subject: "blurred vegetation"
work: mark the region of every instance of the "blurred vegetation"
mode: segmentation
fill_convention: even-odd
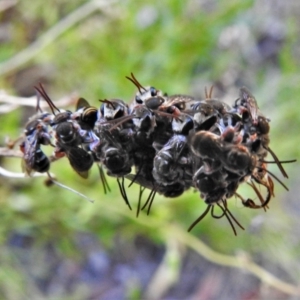
[[[59,27],[66,18],[80,8],[83,13],[92,2],[78,1],[23,1],[12,2],[12,6],[0,12],[0,87],[8,93],[23,96],[34,95],[33,85],[43,82],[48,93],[54,100],[73,92],[86,98],[92,105],[99,106],[98,99],[121,98],[130,104],[136,88],[124,77],[133,72],[143,85],[150,84],[171,94],[182,93],[204,96],[204,86],[215,85],[214,96],[232,102],[238,97],[238,88],[245,85],[254,93],[262,111],[271,119],[271,147],[281,159],[299,158],[300,151],[298,134],[300,122],[298,107],[300,94],[299,55],[299,22],[300,8],[294,9],[292,1],[287,1],[283,9],[269,1],[175,1],[108,1],[104,8],[91,10],[85,18],[80,19],[25,62],[9,69],[7,63],[31,44],[41,39],[46,32],[55,26]],[[114,252],[116,236],[130,244],[139,236],[145,236],[160,247],[166,247],[169,239],[168,230],[176,240],[205,209],[198,192],[190,191],[177,199],[167,199],[157,195],[149,217],[143,212],[137,220],[134,211],[129,211],[121,197],[114,178],[108,178],[112,191],[104,196],[97,168],[93,168],[88,180],[79,179],[66,160],[53,164],[51,170],[63,184],[72,187],[95,200],[94,204],[88,203],[78,196],[55,186],[47,188],[41,178],[12,179],[1,177],[0,188],[1,211],[0,246],[0,292],[8,299],[24,299],[33,295],[42,297],[42,293],[31,281],[33,277],[39,277],[41,270],[35,271],[29,277],[28,270],[21,267],[16,253],[9,250],[13,244],[12,237],[17,234],[28,237],[34,247],[30,248],[39,262],[43,245],[51,244],[60,255],[81,262],[85,260],[85,249],[78,243],[78,235],[93,235],[105,249]],[[284,166],[290,175],[288,193],[276,182],[275,195],[266,214],[263,210],[249,210],[233,199],[229,201],[231,211],[245,228],[235,237],[226,219],[216,220],[208,216],[188,235],[202,240],[216,251],[229,255],[244,253],[286,282],[296,285],[300,278],[299,251],[300,238],[297,232],[300,206],[298,199],[299,190],[298,163]],[[22,132],[27,117],[35,111],[24,107],[0,116],[1,127],[0,140],[3,147],[5,136],[16,137]],[[62,299],[82,299],[88,295],[87,287],[83,284],[68,292],[57,294]],[[20,160],[15,158],[1,158],[1,166],[20,173]],[[127,299],[140,299],[142,287],[133,285],[128,291]],[[130,201],[135,211],[138,195],[138,186],[127,189]],[[248,197],[250,190],[246,185],[240,188],[240,193]],[[276,166],[270,166],[271,171],[281,178],[281,174]]]

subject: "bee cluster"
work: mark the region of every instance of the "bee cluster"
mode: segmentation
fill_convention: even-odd
[[[259,110],[254,96],[244,87],[240,89],[240,95],[231,106],[219,100],[212,99],[212,88],[203,100],[184,94],[168,95],[152,87],[143,87],[132,74],[128,79],[135,84],[138,90],[131,105],[127,105],[123,100],[117,99],[101,100],[100,108],[93,107],[83,98],[78,99],[75,112],[60,110],[49,97],[42,86],[36,87],[37,92],[48,104],[51,112],[39,112],[29,120],[25,127],[24,137],[20,148],[24,155],[23,159],[25,172],[30,175],[33,171],[49,173],[50,163],[66,155],[72,167],[80,176],[87,178],[89,169],[96,163],[99,167],[100,175],[105,191],[109,189],[102,166],[109,175],[117,179],[122,196],[131,210],[126,193],[124,177],[140,185],[138,208],[137,213],[146,207],[149,212],[156,193],[169,197],[177,197],[191,187],[198,190],[207,205],[205,212],[189,227],[190,231],[209,211],[214,218],[226,217],[236,234],[232,219],[242,228],[228,209],[227,200],[233,196],[239,198],[244,206],[254,209],[266,209],[274,192],[273,177],[287,189],[279,179],[267,169],[266,156],[270,153],[283,175],[288,177],[281,164],[289,161],[280,161],[269,147],[269,120]],[[251,199],[245,199],[236,191],[242,182],[248,183],[253,189],[258,199],[257,203]],[[41,145],[51,145],[55,151],[50,158],[41,150]],[[151,190],[146,202],[141,209],[141,198],[145,187]],[[213,210],[216,205],[222,210],[221,215],[216,215]],[[265,192],[261,193],[259,186],[263,187]]]

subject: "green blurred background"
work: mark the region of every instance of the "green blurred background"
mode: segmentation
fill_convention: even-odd
[[[50,168],[60,182],[78,190],[96,201],[93,205],[75,194],[55,186],[47,188],[43,178],[12,179],[0,176],[0,299],[262,299],[296,299],[288,289],[284,292],[269,285],[262,271],[255,277],[248,261],[253,261],[271,273],[283,282],[297,286],[300,278],[300,218],[298,163],[284,165],[290,178],[284,181],[289,188],[289,193],[275,181],[275,196],[267,212],[244,208],[238,200],[230,199],[230,210],[245,228],[235,237],[226,219],[217,220],[208,216],[189,234],[185,230],[206,208],[198,192],[190,191],[175,200],[156,196],[150,215],[143,213],[136,219],[134,211],[129,211],[120,195],[115,179],[109,178],[111,192],[104,195],[97,168],[93,168],[87,181],[82,179],[71,169],[65,158]],[[204,88],[214,85],[214,96],[231,104],[238,96],[239,87],[246,85],[255,96],[262,112],[271,119],[271,147],[280,159],[299,159],[299,115],[300,81],[299,66],[300,50],[299,28],[300,5],[295,1],[274,1],[270,0],[236,1],[175,0],[161,1],[57,1],[1,0],[0,5],[0,88],[10,95],[27,97],[35,95],[33,86],[42,82],[53,101],[74,93],[85,98],[94,106],[99,106],[98,99],[121,98],[130,104],[136,89],[126,78],[132,71],[143,85],[152,85],[170,94],[183,93],[204,97]],[[16,138],[22,131],[28,117],[34,113],[34,109],[23,106],[0,116],[0,143],[3,148],[5,137]],[[1,157],[0,165],[11,171],[21,172],[21,159]],[[130,201],[135,211],[138,195],[138,187],[134,186],[127,190]],[[245,183],[238,191],[246,198],[252,195]],[[282,179],[282,174],[273,164],[269,169]],[[245,270],[237,266],[246,265]]]

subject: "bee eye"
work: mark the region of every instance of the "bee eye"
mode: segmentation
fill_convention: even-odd
[[[183,110],[185,110],[185,104],[183,103],[180,104],[180,109]]]
[[[104,104],[102,104],[100,108],[100,112],[103,117],[104,115]]]
[[[135,100],[138,104],[143,104],[143,103],[142,99],[138,96],[137,97],[136,95]]]
[[[157,95],[157,91],[154,87],[150,87],[150,92],[152,97],[155,97]]]

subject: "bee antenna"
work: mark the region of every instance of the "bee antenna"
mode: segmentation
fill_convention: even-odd
[[[226,214],[227,208],[223,208],[219,203],[217,203],[218,207],[222,210],[226,218],[230,224],[234,233],[235,236],[237,236],[237,234],[234,226],[230,218],[227,214],[227,212]],[[213,209],[211,213],[212,215],[213,217]]]
[[[230,216],[242,230],[246,230],[244,228],[237,220],[230,211],[227,206],[227,204],[226,200],[222,200],[225,208],[226,208],[226,210]]]
[[[208,213],[211,210],[212,206],[212,205],[208,205],[205,211],[192,223],[188,229],[188,233],[189,232],[204,218]]]
[[[279,160],[274,152],[268,147],[264,147],[271,155],[273,158],[275,162],[280,170],[282,174],[285,178],[288,178],[288,176],[283,167],[281,161],[279,161]]]
[[[102,100],[98,100],[101,101],[99,102],[106,103],[112,106],[113,109],[116,109],[113,103],[110,101],[106,99]]]
[[[99,171],[100,178],[103,186],[104,192],[106,195],[107,193],[107,189],[110,193],[111,190],[108,183],[104,172],[103,167],[102,165],[97,164]]]
[[[266,199],[263,199],[263,198],[260,192],[253,181],[249,182],[251,183],[248,182],[248,186],[249,184],[253,189],[258,197],[261,203],[261,207],[266,211],[266,208],[268,208],[268,204],[271,199],[271,192],[270,188],[267,187],[268,191],[268,195]]]
[[[267,176],[268,184],[265,183],[262,179],[258,178],[252,174],[252,178],[258,183],[266,187],[271,194],[271,195],[275,197],[274,190],[274,184],[272,179],[271,176]]]
[[[104,122],[101,124],[111,123],[115,123],[113,122],[120,121],[118,122],[108,130],[111,132],[114,129],[121,125],[125,122],[134,118],[134,116],[130,115],[129,116],[125,116],[114,120],[106,121],[108,122]]]
[[[205,86],[204,90],[205,88],[205,98],[208,99],[207,87]]]
[[[142,88],[145,92],[146,91],[145,86],[144,88],[136,78],[132,72],[131,74],[132,78],[127,76],[125,77],[129,80],[137,87],[140,93],[142,93]]]
[[[294,159],[290,160],[278,161],[281,163],[279,164],[288,163],[293,163],[297,161],[297,159]],[[270,161],[260,160],[260,162],[265,163],[278,163],[275,161]]]
[[[214,210],[215,206],[213,204],[211,211],[211,216],[216,219],[221,219],[223,216],[224,218],[225,212],[226,211],[222,210],[222,214],[218,216],[214,214]]]
[[[165,116],[165,117],[174,118],[178,119],[178,116],[173,114],[174,113],[168,113],[158,110],[152,110],[152,112],[158,115]]]
[[[268,173],[275,179],[288,191],[289,191],[289,190],[285,184],[274,174],[270,171],[264,168],[257,166],[255,167],[257,168],[267,172]]]
[[[46,92],[42,84],[40,83],[39,82],[39,87],[34,87],[37,92],[42,96],[49,106],[54,116],[55,114],[55,108],[59,113],[60,111],[58,107],[56,107],[56,106]]]
[[[208,101],[208,99],[212,99],[212,95],[213,89],[214,86],[212,85],[209,90],[209,92],[207,92],[207,89],[205,85],[205,97]]]
[[[120,178],[117,178],[117,182],[119,187],[120,192],[122,196],[122,197],[129,208],[131,211],[132,209],[128,199],[126,191],[124,184],[124,177],[122,177],[122,182],[120,182]]]
[[[40,102],[41,94],[36,90],[37,99],[36,112],[40,111],[42,114],[42,110],[40,106]]]

